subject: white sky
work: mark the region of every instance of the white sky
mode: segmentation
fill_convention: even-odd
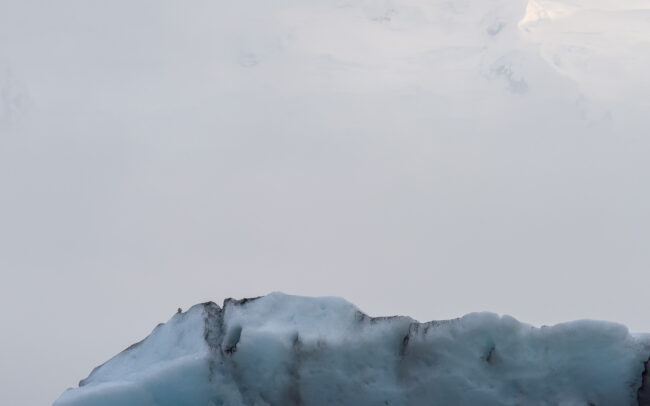
[[[636,331],[649,331],[650,241],[650,4],[640,0],[597,1],[451,0],[245,0],[234,2],[0,0],[0,305],[0,405],[49,405],[66,387],[73,386],[95,366],[147,334],[159,322],[197,302],[258,295],[277,290],[302,295],[342,295],[371,315],[407,314],[421,320],[442,319],[482,310],[506,313],[536,325],[586,318],[616,320]]]

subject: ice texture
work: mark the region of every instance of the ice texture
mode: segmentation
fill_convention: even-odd
[[[260,298],[239,300],[227,299],[221,307],[212,302],[200,304],[156,327],[146,339],[128,348],[92,372],[77,388],[66,390],[54,406],[106,406],[327,405],[650,405],[648,362],[650,355],[650,337],[630,334],[625,326],[613,323],[585,320],[538,328],[520,322],[511,317],[487,313],[472,313],[458,319],[420,323],[408,317],[370,317],[345,300],[331,297],[311,298],[274,293]]]

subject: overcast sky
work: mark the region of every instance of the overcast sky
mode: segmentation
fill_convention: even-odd
[[[650,0],[417,0],[65,1],[0,0],[0,306],[0,405],[50,405],[61,392],[88,375],[91,369],[145,335],[177,310],[202,301],[261,295],[272,291],[344,297],[371,315],[407,314],[422,321],[455,317],[474,311],[505,313],[538,326],[587,317],[618,321],[637,331],[650,331]]]

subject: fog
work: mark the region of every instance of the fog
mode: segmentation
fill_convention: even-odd
[[[112,355],[142,338],[177,310],[203,301],[256,296],[276,291],[302,295],[342,296],[372,315],[407,314],[422,321],[456,317],[472,311],[494,311],[537,325],[587,318],[619,321],[634,331],[649,331],[650,207],[650,1],[401,0],[157,1],[62,1],[0,0],[0,305],[0,404],[46,405]]]

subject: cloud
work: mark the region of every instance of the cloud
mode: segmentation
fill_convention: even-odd
[[[107,357],[146,334],[153,321],[200,301],[259,295],[275,290],[306,295],[344,296],[372,315],[399,312],[422,320],[452,317],[479,310],[511,313],[523,321],[539,324],[586,317],[617,320],[641,331],[650,321],[641,311],[648,279],[650,140],[647,136],[649,66],[647,11],[642,1],[600,2],[537,2],[547,17],[531,21],[532,2],[513,0],[419,1],[243,1],[224,4],[200,0],[190,7],[175,1],[135,3],[69,0],[62,4],[9,0],[0,16],[0,177],[2,210],[0,214],[0,303],[7,310],[0,321],[19,335],[4,335],[2,345],[28,357],[2,352],[2,365],[13,365],[0,381],[3,404],[25,403],[17,389],[39,369],[47,381],[31,403],[48,402]]]

